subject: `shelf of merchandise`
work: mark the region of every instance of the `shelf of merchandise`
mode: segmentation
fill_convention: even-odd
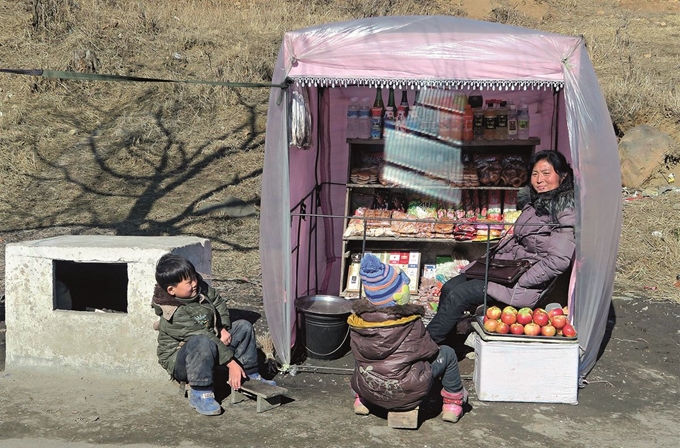
[[[358,293],[347,293],[345,290],[351,253],[365,250],[367,242],[373,246],[378,245],[387,249],[397,248],[401,243],[410,246],[421,244],[442,243],[448,245],[455,245],[484,244],[493,243],[494,239],[462,240],[456,240],[452,238],[424,238],[397,236],[384,236],[376,237],[359,235],[342,238],[342,249],[340,291],[340,295],[349,298],[358,298]],[[459,141],[453,142],[434,137],[437,141],[455,147],[463,148],[463,153],[471,154],[478,153],[483,154],[494,153],[529,156],[540,143],[540,138],[534,137],[523,140],[483,140]],[[400,191],[412,191],[417,190],[417,186],[408,187],[396,185],[383,185],[379,183],[351,183],[350,177],[354,152],[370,146],[376,148],[385,147],[386,139],[345,139],[349,146],[347,180],[345,202],[345,216],[352,216],[351,197],[353,192],[377,190]],[[440,186],[427,186],[431,188],[470,190],[479,190],[483,191],[496,190],[516,191],[520,188],[510,186],[482,185],[475,186],[457,185],[442,185]],[[345,218],[343,229],[347,228],[349,218]]]

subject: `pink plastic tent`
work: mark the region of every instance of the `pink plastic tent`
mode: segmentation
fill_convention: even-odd
[[[540,149],[557,149],[568,157],[575,171],[577,202],[577,250],[569,297],[582,354],[579,375],[582,380],[593,367],[603,338],[612,292],[621,222],[620,173],[617,145],[608,110],[582,39],[498,24],[444,16],[371,18],[323,25],[286,33],[277,59],[273,81],[278,84],[290,79],[293,87],[308,89],[312,124],[311,148],[289,146],[288,92],[272,88],[269,103],[262,198],[260,243],[265,311],[279,361],[288,368],[295,337],[295,298],[311,294],[339,294],[342,220],[334,217],[343,215],[349,149],[345,139],[346,107],[351,96],[374,98],[376,86],[408,89],[411,104],[415,90],[428,86],[483,92],[485,96],[494,94],[526,99],[530,106],[532,134],[541,138]]]

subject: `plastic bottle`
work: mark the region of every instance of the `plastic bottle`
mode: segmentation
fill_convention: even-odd
[[[462,139],[464,141],[469,141],[473,140],[474,136],[474,130],[473,126],[474,116],[472,108],[469,104],[466,104],[463,116],[463,120]]]
[[[512,140],[516,140],[518,137],[518,124],[517,109],[515,104],[510,100],[508,115],[507,125],[508,139]]]
[[[365,97],[362,98],[360,103],[358,112],[357,131],[357,138],[362,139],[371,139],[371,115],[370,98]]]
[[[359,104],[359,97],[352,97],[349,104],[347,108],[347,114],[346,137],[348,139],[353,139],[358,138],[358,126]]]
[[[487,100],[486,103],[487,107],[484,111],[484,140],[494,140],[496,137],[495,128],[496,130],[496,117],[495,100]]]
[[[530,118],[528,110],[528,106],[523,98],[521,108],[518,114],[518,139],[523,140],[527,140],[529,137],[530,122]]]
[[[508,129],[507,124],[508,116],[507,101],[501,101],[500,106],[497,110],[496,125],[496,140],[508,140]]]
[[[382,98],[382,91],[381,87],[377,87],[376,97],[373,106],[371,109],[371,139],[381,139],[382,137],[383,126],[384,104]]]

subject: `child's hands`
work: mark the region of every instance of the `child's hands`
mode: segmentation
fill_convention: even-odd
[[[223,328],[221,331],[220,335],[220,339],[225,345],[229,345],[231,342],[231,335],[227,330]]]
[[[229,370],[228,377],[229,375],[228,383],[234,391],[240,389],[242,383],[242,379],[246,377],[246,375],[243,369],[238,362],[233,359],[226,364]]]

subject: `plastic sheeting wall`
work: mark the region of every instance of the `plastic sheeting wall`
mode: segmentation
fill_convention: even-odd
[[[583,378],[594,364],[604,332],[611,295],[621,221],[620,174],[617,146],[607,108],[583,42],[578,38],[497,24],[450,17],[428,16],[424,17],[382,17],[322,25],[285,34],[275,68],[273,82],[278,83],[289,77],[299,84],[317,87],[336,87],[354,84],[376,86],[395,82],[400,86],[447,85],[453,88],[468,88],[524,90],[531,96],[533,87],[548,90],[564,87],[563,110],[557,131],[560,149],[569,151],[577,182],[577,256],[574,273],[572,306],[583,352],[579,372]],[[279,359],[285,365],[289,364],[294,331],[294,283],[300,282],[300,274],[292,272],[291,242],[297,237],[290,225],[290,209],[308,190],[314,171],[307,171],[310,156],[298,156],[287,144],[285,106],[277,101],[281,91],[274,89],[270,96],[267,128],[260,239],[265,311]],[[333,119],[318,140],[331,149],[330,157],[335,158],[333,146],[345,121]],[[316,264],[315,274],[327,278],[329,253],[326,246]],[[346,160],[343,165],[323,164],[323,168],[333,167],[345,182]],[[330,196],[324,207],[340,214]],[[543,146],[551,140],[541,136]]]

